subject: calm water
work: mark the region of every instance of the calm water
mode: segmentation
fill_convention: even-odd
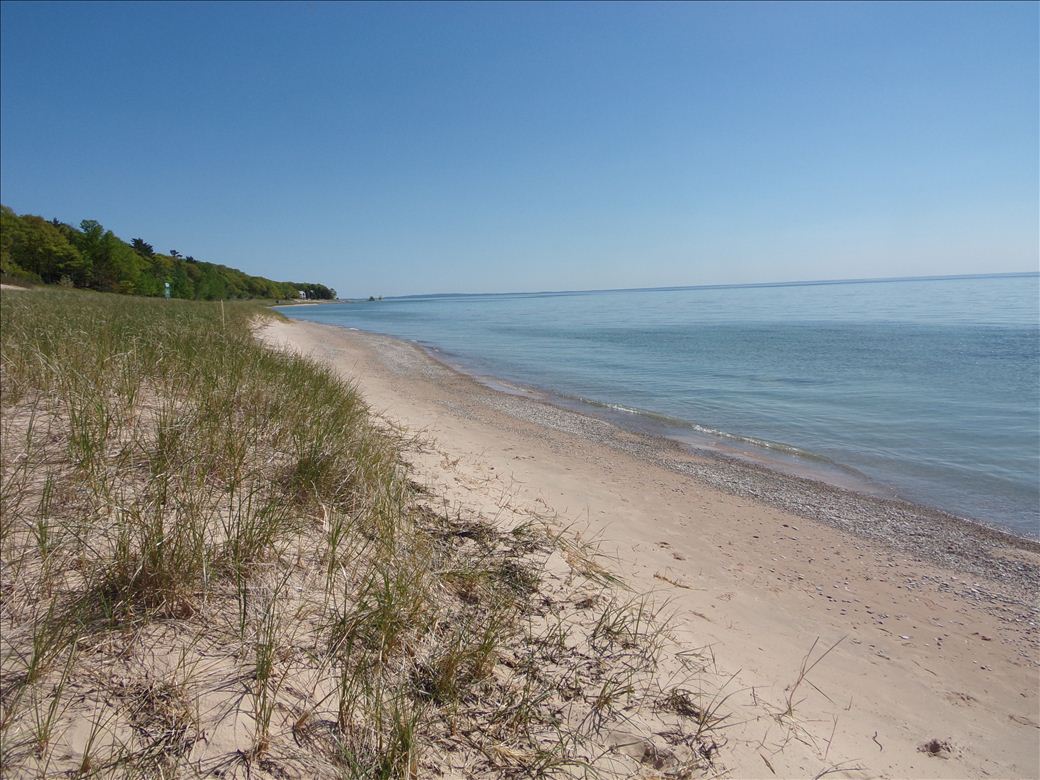
[[[496,377],[588,404],[637,427],[656,427],[698,446],[712,445],[747,456],[851,478],[874,489],[1014,529],[1030,536],[1040,535],[1040,276],[1026,276],[813,285],[415,298],[291,309],[288,316],[390,334],[429,345],[473,373]]]

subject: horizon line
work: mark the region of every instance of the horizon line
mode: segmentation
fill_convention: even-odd
[[[450,297],[467,297],[521,295],[533,296],[538,295],[562,295],[617,292],[639,292],[696,290],[828,285],[886,283],[916,281],[934,281],[991,278],[1007,278],[1040,276],[1040,271],[1007,272],[895,277],[801,280],[770,282],[726,283],[695,285],[671,285],[651,287],[597,288],[585,289],[545,290],[494,292],[464,292],[424,293],[381,296],[383,300],[390,300]],[[367,296],[360,299],[366,300]]]

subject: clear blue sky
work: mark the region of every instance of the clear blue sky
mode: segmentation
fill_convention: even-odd
[[[322,281],[346,295],[593,288],[1036,270],[1038,263],[1038,7],[1036,3],[914,4],[300,4],[2,3],[2,111],[0,115],[0,197],[12,208],[72,222],[94,217],[119,235],[279,279]]]

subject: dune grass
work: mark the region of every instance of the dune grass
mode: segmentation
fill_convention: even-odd
[[[249,304],[224,305],[51,291],[5,294],[0,312],[0,379],[3,447],[0,462],[0,672],[0,769],[15,776],[318,776],[368,778],[420,777],[461,752],[471,775],[533,776],[589,772],[597,757],[585,744],[623,704],[659,696],[649,688],[664,634],[647,599],[617,596],[617,581],[575,570],[567,575],[604,594],[598,615],[564,609],[544,592],[547,561],[595,558],[531,521],[509,528],[432,510],[410,482],[400,440],[374,421],[355,389],[311,360],[262,348],[250,331],[259,318],[276,315]],[[691,746],[690,772],[704,755]]]

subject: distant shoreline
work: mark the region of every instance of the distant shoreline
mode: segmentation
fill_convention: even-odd
[[[697,285],[681,285],[646,287],[581,289],[472,293],[460,292],[417,294],[386,296],[385,300],[399,300],[437,298],[472,297],[572,295],[599,293],[742,289],[839,285],[848,284],[875,284],[926,281],[950,281],[997,278],[1032,278],[1040,276],[1040,272],[1027,271],[1023,272],[1012,272],[919,276],[781,281],[775,282],[732,283]]]

